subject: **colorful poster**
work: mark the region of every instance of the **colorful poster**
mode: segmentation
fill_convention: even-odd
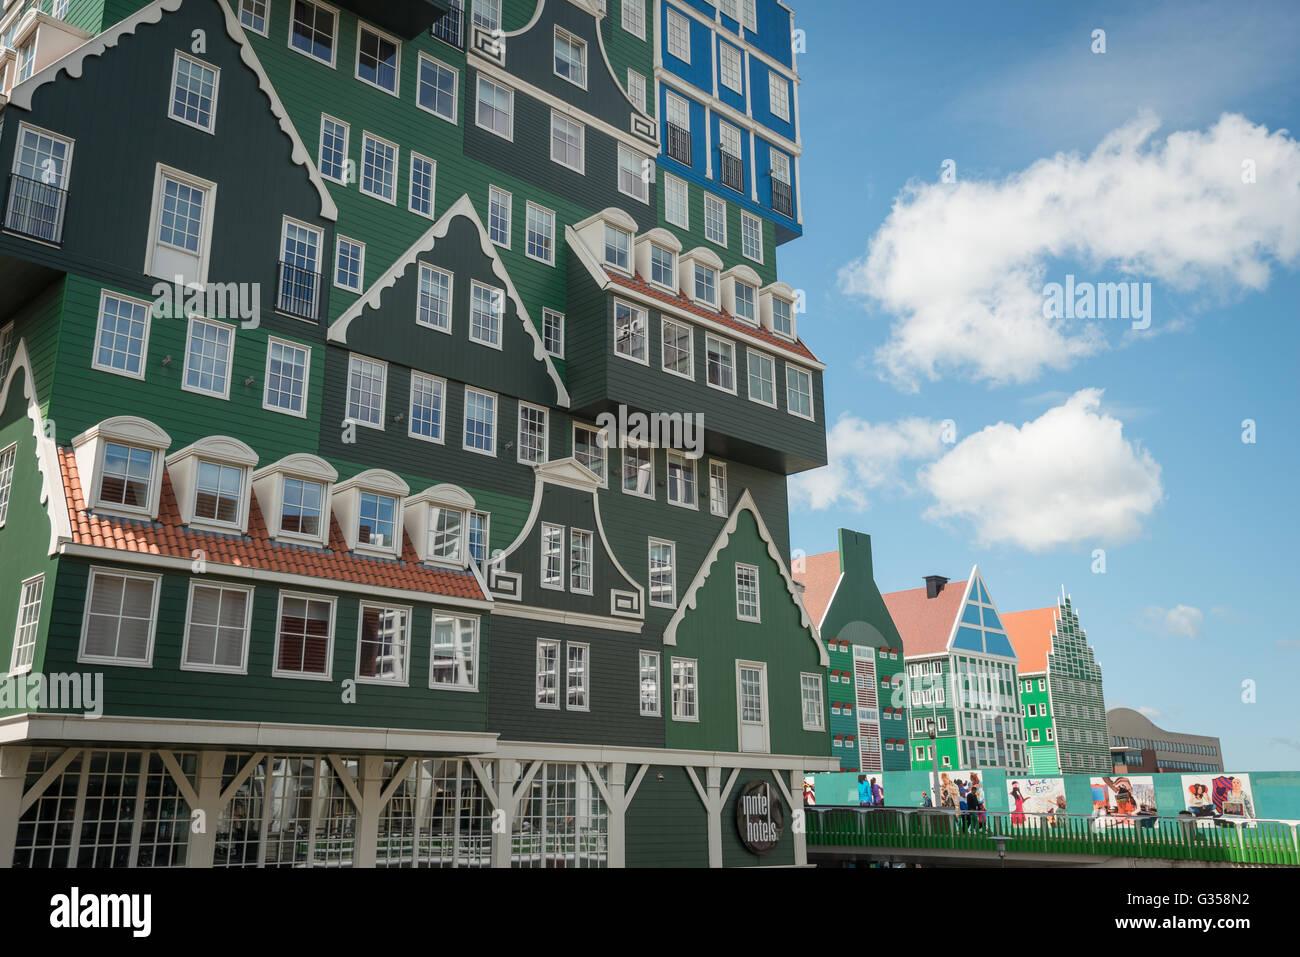
[[[981,810],[987,806],[987,796],[984,792],[982,773],[978,770],[958,770],[938,772],[937,786],[933,789],[937,792],[940,809],[960,811],[968,810],[968,798],[972,789],[976,789],[977,801]],[[930,775],[932,788],[935,784],[935,776],[932,771]]]
[[[1022,824],[1034,820],[1040,815],[1053,818],[1058,814],[1064,815],[1066,811],[1066,798],[1063,778],[1009,778],[1006,783],[1009,807],[1012,814],[1011,820],[1013,824]]]
[[[858,805],[865,807],[885,807],[884,790],[884,781],[882,773],[878,772],[873,774],[858,774],[857,779],[857,785]]]
[[[1147,776],[1116,776],[1112,777],[1094,777],[1090,779],[1093,809],[1093,817],[1097,819],[1097,827],[1118,826],[1133,827],[1139,820],[1148,819],[1153,824],[1157,809],[1153,777]]]
[[[1256,815],[1249,774],[1184,774],[1182,778],[1182,788],[1186,810],[1198,818],[1218,819],[1254,820]]]
[[[808,775],[803,778],[802,792],[803,790],[803,804],[806,806],[812,806],[816,805],[815,787],[815,777]]]

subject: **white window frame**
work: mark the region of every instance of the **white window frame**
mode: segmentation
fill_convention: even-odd
[[[361,159],[361,167],[358,173],[358,189],[361,194],[393,206],[397,206],[397,196],[400,172],[400,148],[398,144],[363,130],[363,137]],[[366,151],[367,141],[373,141],[378,144],[391,148],[393,152],[393,174],[392,197],[366,189]]]
[[[555,266],[557,217],[555,212],[531,201],[527,201],[525,225],[526,229],[524,252],[527,258],[551,266]],[[550,226],[548,239],[549,259],[536,255],[532,252],[530,238],[533,233],[531,226],[531,215],[534,213],[550,215]]]
[[[470,293],[470,305],[468,337],[471,342],[503,352],[503,343],[506,296],[503,289],[472,280]],[[476,300],[476,293],[487,292],[491,310],[489,316],[495,321],[492,327],[497,335],[495,342],[476,334],[474,319],[475,315],[474,305]]]
[[[251,640],[251,624],[255,592],[254,587],[235,584],[223,581],[211,581],[195,578],[189,581],[187,606],[182,650],[179,663],[180,670],[187,671],[246,675]],[[222,602],[226,592],[245,594],[245,616],[243,624],[241,662],[239,666],[227,666],[212,664],[193,663],[188,660],[192,636],[195,593],[199,587],[215,589],[222,593]]]
[[[678,267],[677,255],[670,248],[651,242],[649,254],[650,266],[649,275],[646,277],[651,285],[677,295]],[[666,283],[655,278],[655,257],[657,252],[667,255],[671,271],[670,282]]]
[[[633,250],[634,237],[622,229],[607,222],[604,225],[604,235],[602,255],[602,264],[607,267],[625,275],[630,275],[634,272],[635,254]],[[621,250],[624,254],[625,262],[621,263],[608,257],[611,246],[610,239],[611,234],[617,237],[621,237],[624,243]]]
[[[543,308],[543,324],[542,335],[544,348],[547,353],[556,358],[563,359],[565,350],[565,315],[549,308]],[[554,321],[558,330],[559,347],[557,351],[546,346],[548,321]]]
[[[789,94],[789,87],[787,79],[776,71],[769,69],[768,76],[769,98],[769,113],[786,123],[791,122]],[[774,108],[778,102],[782,105],[780,111]],[[779,98],[777,94],[778,86],[780,91]]]
[[[728,248],[727,209],[727,202],[705,190],[704,195],[704,212],[705,234],[706,240],[723,248]],[[710,217],[711,210],[717,214],[716,218],[720,225],[720,233],[712,228]]]
[[[454,274],[449,271],[420,260],[417,281],[417,305],[415,322],[418,327],[432,330],[450,335],[453,330],[454,296]],[[445,326],[422,321],[421,299],[424,277],[426,273],[434,273],[446,279],[447,283],[447,310]]]
[[[645,40],[646,15],[645,15],[644,0],[622,0],[620,17],[622,29],[640,39]]]
[[[689,323],[661,315],[661,370],[669,374],[692,381],[694,381],[694,327]],[[680,372],[670,367],[667,361],[667,330],[670,325],[687,330],[687,343],[686,356],[688,368],[688,372]]]
[[[654,166],[646,155],[619,142],[618,147],[618,177],[617,188],[620,193],[648,205],[650,201],[650,194],[649,183],[645,175],[648,170],[653,178]],[[637,192],[631,192],[623,188],[623,163],[626,158],[630,158],[634,161],[637,171],[633,178],[637,186]]]
[[[475,125],[480,128],[492,134],[513,142],[514,90],[480,73],[475,84]],[[479,94],[484,83],[507,93],[507,106],[506,110],[507,130],[503,133],[484,123],[480,120],[480,108],[482,101]]]
[[[360,295],[364,288],[364,274],[366,245],[343,235],[336,235],[336,247],[335,251],[333,285],[337,288]],[[358,248],[360,252],[357,273],[357,283],[356,287],[345,285],[339,281],[339,269],[342,247],[345,243]]]
[[[447,426],[447,410],[448,384],[445,378],[424,373],[417,370],[411,370],[407,414],[408,438],[444,446]],[[438,434],[434,436],[426,436],[413,431],[415,418],[413,414],[417,379],[422,379],[437,383],[440,390],[440,400],[438,422]]]
[[[258,16],[249,9],[249,4],[259,2],[259,0],[240,0],[239,16],[241,27],[245,30],[263,37],[269,36],[271,5],[272,0],[260,0],[263,9],[261,16],[263,24],[263,29],[258,31],[251,21]],[[249,13],[250,21],[245,23],[244,16],[246,9]]]
[[[351,400],[350,395],[345,395],[345,421],[369,428],[381,431],[385,430],[387,388],[388,384],[387,377],[388,365],[386,361],[377,359],[357,353],[349,353],[347,393],[351,392],[351,379],[353,374],[354,362],[367,362],[378,366],[381,370],[378,415],[378,422],[374,423],[352,417],[350,408]]]
[[[489,184],[489,193],[487,225],[490,241],[501,248],[509,249],[511,245],[513,197],[511,192]],[[504,196],[505,241],[501,242],[491,236],[492,201],[494,192],[500,196]]]
[[[561,681],[563,674],[563,644],[560,640],[539,638],[536,643],[535,664],[535,684],[534,703],[536,709],[561,711]],[[555,681],[550,693],[553,697],[553,701],[544,700],[543,676],[550,674],[541,670],[543,648],[553,650],[554,673]]]
[[[728,516],[729,494],[727,483],[727,463],[716,460],[709,460],[709,486],[710,512],[714,515],[724,517]],[[721,502],[714,496],[715,480],[715,469],[720,470],[721,478],[720,486],[721,490]]]
[[[459,70],[431,55],[422,51],[419,55],[417,67],[416,80],[417,89],[415,101],[418,108],[454,125],[458,125],[458,108],[460,84],[460,74]],[[419,89],[424,65],[426,61],[441,69],[449,71],[454,76],[454,87],[452,95],[452,115],[449,117],[424,105],[420,100]]]
[[[564,592],[565,588],[565,562],[566,526],[543,521],[539,538],[540,557],[539,578],[540,587],[547,590]],[[549,561],[553,554],[557,562],[555,574],[551,575]]]
[[[742,209],[741,219],[742,255],[754,262],[761,265],[764,261],[763,236],[762,219]],[[757,232],[757,255],[752,255],[749,248],[746,230],[747,225]]]
[[[181,381],[181,387],[183,391],[224,400],[229,400],[231,381],[233,377],[235,340],[237,333],[234,325],[195,315],[188,317]],[[198,323],[227,331],[229,335],[224,386],[221,390],[210,390],[189,383],[191,348],[195,327]]]
[[[466,386],[464,394],[463,408],[462,443],[463,450],[495,458],[497,454],[498,424],[500,416],[500,398],[497,393]],[[470,393],[492,398],[491,444],[492,448],[487,450],[477,449],[468,444],[469,402]]]
[[[320,134],[318,144],[317,166],[321,176],[325,179],[347,187],[350,143],[350,124],[331,115],[322,113]],[[341,175],[337,177],[327,174],[323,163],[324,141],[327,121],[341,127],[343,132],[343,140],[341,150]]]
[[[720,86],[742,95],[744,94],[744,59],[740,50],[719,38],[718,43],[718,79]],[[734,62],[735,84],[728,82],[729,64]]]
[[[760,571],[757,566],[745,563],[737,562],[735,566],[736,606],[736,620],[753,623],[761,623],[761,584]],[[755,612],[751,615],[742,611],[741,582],[742,571],[747,572],[752,572],[754,580],[753,591],[754,599],[753,604]]]
[[[521,400],[518,404],[516,445],[517,463],[532,466],[550,461],[549,450],[549,432],[550,424],[548,408]],[[533,461],[526,459],[523,454],[525,415],[526,409],[541,414],[541,456],[539,460]]]
[[[93,664],[106,664],[123,667],[151,668],[155,644],[162,579],[162,575],[130,571],[123,569],[96,566],[91,568],[85,592],[83,619],[77,657],[78,663]],[[141,659],[126,659],[115,656],[104,656],[91,654],[86,651],[95,581],[99,576],[144,580],[152,582],[152,595],[149,626],[145,657]]]
[[[408,211],[422,217],[432,220],[436,219],[437,161],[423,154],[411,150],[408,171]],[[420,162],[428,164],[430,171],[429,196],[429,209],[427,213],[416,207],[415,180],[416,165]]]
[[[696,464],[697,460],[678,450],[668,449],[666,453],[666,501],[671,505],[681,508],[693,510],[698,510],[699,504],[699,488]],[[686,464],[689,464],[694,501],[690,502],[674,499],[672,492],[671,472],[674,464],[674,459],[680,459],[684,473]]]
[[[29,673],[33,668],[36,646],[38,642],[46,576],[42,573],[22,581],[19,587],[10,665],[8,673],[10,677]],[[20,664],[20,659],[30,655],[30,660]],[[34,613],[25,617],[25,613],[34,607]],[[36,591],[34,599],[29,595],[32,590]]]
[[[666,221],[683,229],[689,229],[690,217],[690,193],[688,181],[666,172],[664,174],[665,214]],[[680,219],[673,219],[672,206],[668,199],[679,186],[682,196],[681,210],[682,214]]]
[[[364,599],[358,603],[357,614],[357,632],[356,651],[353,676],[357,684],[393,687],[408,687],[411,667],[412,650],[413,612],[411,606],[392,604]],[[364,614],[367,608],[377,609],[383,612],[401,612],[405,614],[405,622],[403,640],[403,667],[400,677],[387,678],[379,677],[366,677],[361,675],[360,668],[364,622]]]
[[[653,446],[628,440],[623,446],[619,465],[620,471],[620,486],[624,494],[649,500],[655,500],[655,450]],[[650,467],[649,472],[650,478],[647,492],[641,492],[636,489],[627,487],[624,471],[629,451],[636,449],[638,456],[645,454]]]
[[[554,75],[583,90],[588,90],[588,45],[584,40],[567,30],[557,25],[554,27],[551,62]],[[581,71],[581,83],[559,70],[556,64],[559,52],[559,44],[561,39],[577,48],[579,56],[578,66]]]
[[[169,282],[174,282],[174,276],[156,276],[154,272],[154,260],[157,247],[162,246],[198,260],[195,281],[200,285],[206,285],[211,253],[211,240],[217,191],[217,184],[200,178],[158,162],[156,165],[150,224],[145,257],[145,274]],[[199,249],[194,253],[164,242],[159,238],[164,190],[164,182],[166,178],[204,193],[203,215],[199,227]],[[65,161],[65,171],[70,165],[70,158]]]
[[[787,361],[785,365],[786,374],[785,374],[787,390],[787,410],[789,414],[811,421],[816,421],[815,399],[813,375],[810,371]],[[805,415],[795,409],[794,404],[789,401],[792,389],[790,373],[792,369],[797,373],[807,376],[808,386],[809,414]]]
[[[600,481],[600,488],[608,488],[609,472],[609,461],[607,435],[606,431],[596,426],[578,421],[572,421],[571,440],[574,458],[577,458],[577,435],[579,430],[596,434],[596,448],[600,451],[601,463],[601,471],[596,473]]]
[[[363,21],[358,21],[356,35],[356,52],[354,72],[354,79],[394,97],[400,98],[402,47],[401,40]],[[396,59],[394,74],[394,88],[390,90],[378,83],[365,79],[360,73],[360,63],[362,36],[364,32],[369,32],[382,40],[386,40],[394,44]]]
[[[335,649],[335,635],[337,624],[337,597],[313,593],[282,590],[279,593],[275,623],[275,638],[272,661],[272,677],[300,680],[333,681],[333,660]],[[282,625],[284,614],[284,603],[286,598],[326,603],[330,610],[325,672],[320,674],[280,670],[278,663],[282,634]],[[327,512],[321,519],[328,523],[329,517]]]
[[[565,697],[565,711],[589,712],[591,701],[591,648],[590,643],[565,641],[565,669],[564,673]],[[582,660],[578,673],[581,678],[581,685],[575,689],[573,684],[574,670],[574,654],[576,650]],[[577,691],[581,703],[574,704],[574,691]]]
[[[221,68],[178,50],[174,53],[174,60],[167,114],[169,119],[214,136],[217,114]],[[213,88],[211,98],[210,125],[206,126],[177,115],[175,111],[175,104],[180,63],[182,59],[189,61],[191,64],[214,72]]]
[[[550,158],[552,162],[585,176],[585,124],[555,109],[552,109],[550,127]],[[577,127],[577,164],[571,163],[556,154],[556,129],[557,123],[570,125]],[[567,135],[565,141],[566,147],[568,143]],[[570,131],[564,130],[566,134]]]
[[[477,693],[479,689],[480,639],[480,620],[479,616],[434,614],[431,626],[429,690]],[[455,640],[460,638],[460,622],[472,622],[471,668],[473,679],[472,683],[464,684],[441,682],[435,682],[434,677],[437,660],[434,653],[434,643],[439,620],[455,622]]]
[[[646,78],[643,74],[628,68],[627,75],[627,90],[629,98],[637,109],[646,113],[647,83]],[[625,0],[624,8],[634,0]]]
[[[677,608],[677,591],[676,572],[677,568],[676,551],[676,543],[672,541],[651,537],[648,540],[648,561],[647,598],[650,605],[657,607]],[[670,598],[668,602],[654,600],[654,581],[655,577],[654,554],[656,546],[665,547],[670,551],[668,574],[670,581]]]
[[[673,656],[670,659],[669,678],[669,699],[671,720],[684,722],[699,723],[700,703],[700,691],[698,659]],[[680,662],[684,666],[689,666],[692,695],[690,712],[686,713],[684,709],[679,713],[676,691],[676,670],[675,665]]]
[[[648,310],[638,307],[627,301],[615,299],[613,320],[614,326],[614,351],[616,356],[642,365],[649,366],[649,314]],[[635,317],[640,316],[643,325],[644,355],[640,357],[624,351],[619,348],[618,328],[619,320],[618,312],[621,305],[633,315],[633,324],[635,324]]]
[[[595,534],[589,530],[571,527],[569,530],[567,571],[569,591],[574,594],[590,596],[594,594],[595,554]],[[576,571],[573,566],[573,551],[581,537],[585,537],[587,545],[587,570],[588,584],[585,588],[579,586],[576,574],[580,574],[582,566],[581,552],[579,556],[579,567]]]
[[[688,65],[691,63],[691,41],[690,20],[684,15],[669,6],[667,10],[666,42],[665,49],[669,55]],[[685,47],[680,46],[684,39]]]
[[[145,379],[148,355],[148,349],[152,323],[152,303],[105,289],[101,289],[96,324],[95,338],[92,347],[92,368],[99,371],[122,376],[141,381]],[[144,330],[141,343],[140,366],[138,373],[101,364],[99,360],[100,343],[103,332],[105,306],[108,297],[144,308]],[[12,323],[0,332],[0,341],[6,333],[12,335]],[[0,367],[0,384],[3,384],[4,377],[8,372],[7,368]]]
[[[638,655],[638,689],[639,711],[641,716],[659,717],[662,713],[662,688],[661,657],[659,652],[655,651],[639,650]],[[652,674],[654,681],[654,700],[652,708],[648,708],[642,690],[646,674]]]
[[[264,383],[262,401],[262,409],[300,418],[306,418],[308,406],[312,351],[310,347],[278,337],[268,336],[264,374]],[[296,411],[271,404],[269,400],[269,389],[272,357],[272,343],[276,343],[285,348],[304,353],[303,374],[303,390],[300,410]]]
[[[752,348],[746,347],[747,399],[752,402],[774,409],[778,407],[777,392],[777,364],[774,357]],[[772,397],[770,403],[755,395],[753,387],[754,374],[750,364],[754,360],[758,361],[761,366],[765,360],[768,366],[769,377],[765,380],[759,375],[760,382],[765,382],[770,386]]]
[[[330,58],[327,62],[308,50],[303,50],[293,44],[294,34],[293,3],[290,2],[287,46],[294,51],[332,69],[336,69],[339,42],[340,38],[340,22],[339,11],[335,8],[318,0],[304,0],[314,9],[320,9],[332,14],[333,18],[333,31],[331,35]]]
[[[803,730],[816,732],[825,731],[824,713],[825,703],[821,675],[813,673],[800,673],[800,694],[802,721]],[[810,688],[808,681],[815,682],[815,686],[817,710],[817,719],[814,724],[810,724],[807,719],[808,710],[807,706]]]
[[[705,384],[710,388],[733,395],[738,395],[737,349],[735,343],[731,340],[710,334],[706,334]],[[708,375],[708,355],[710,342],[714,342],[728,346],[730,350],[731,360],[730,364],[732,384],[730,388],[711,382]]]
[[[3,528],[7,520],[7,513],[11,502],[13,483],[16,469],[17,441],[0,450],[0,528]]]

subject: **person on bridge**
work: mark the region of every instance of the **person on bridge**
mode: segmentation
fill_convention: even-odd
[[[1011,819],[1011,823],[1015,826],[1023,826],[1026,822],[1026,816],[1024,812],[1024,806],[1027,800],[1020,791],[1019,782],[1013,782],[1010,796],[1014,802],[1014,810]]]
[[[928,791],[923,791],[921,794],[921,802],[920,807],[925,808],[933,808],[933,802]]]

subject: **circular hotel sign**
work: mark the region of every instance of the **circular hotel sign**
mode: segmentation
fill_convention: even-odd
[[[779,796],[771,785],[762,781],[753,781],[746,785],[738,797],[736,805],[737,825],[741,842],[752,852],[760,855],[773,849],[782,837],[784,825],[784,813]]]

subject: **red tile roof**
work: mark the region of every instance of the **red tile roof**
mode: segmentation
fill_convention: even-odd
[[[250,504],[247,535],[206,533],[183,526],[169,475],[164,471],[158,522],[138,521],[87,512],[73,451],[58,449],[69,516],[75,544],[191,560],[195,550],[202,549],[209,564],[242,567],[322,579],[322,588],[334,580],[438,596],[486,600],[473,573],[421,565],[408,536],[404,535],[401,561],[362,557],[348,551],[339,526],[332,516],[328,549],[278,544],[270,539],[255,495]]]
[[[827,609],[832,595],[840,576],[840,558],[838,550],[805,557],[795,563],[796,569],[792,571],[792,577],[804,586],[803,599],[804,605],[812,619],[819,627]],[[799,561],[802,561],[802,568],[798,570]]]
[[[883,599],[902,638],[906,658],[945,653],[955,620],[960,612],[967,582],[948,582],[936,598],[928,599],[926,587],[884,594]]]
[[[1019,659],[1018,671],[1022,674],[1031,674],[1045,671],[1047,666],[1046,658],[1051,646],[1057,619],[1057,607],[1052,607],[1002,614],[1001,620]]]
[[[635,290],[644,295],[732,329],[738,333],[767,343],[773,349],[819,363],[817,357],[799,340],[792,341],[779,337],[761,326],[754,326],[735,318],[724,310],[715,311],[698,306],[683,294],[674,295],[649,283],[638,274],[632,277],[606,270],[606,276],[617,284]]]

